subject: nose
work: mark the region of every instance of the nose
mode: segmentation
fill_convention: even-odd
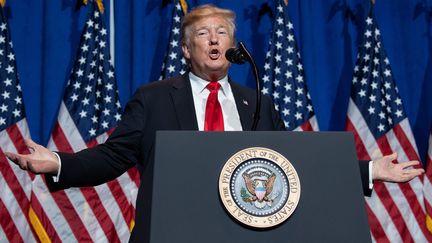
[[[217,45],[218,43],[218,37],[216,31],[211,31],[210,36],[210,42],[209,40],[210,45]]]

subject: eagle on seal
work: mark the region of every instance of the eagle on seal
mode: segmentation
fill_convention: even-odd
[[[258,179],[253,180],[247,173],[243,173],[243,178],[244,178],[247,189],[253,196],[251,200],[254,202],[258,200],[258,202],[262,202],[264,201],[269,202],[273,201],[267,196],[272,192],[276,176],[274,173],[266,180],[262,180]]]

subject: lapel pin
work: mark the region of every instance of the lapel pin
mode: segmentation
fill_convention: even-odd
[[[248,105],[248,102],[245,100],[243,100],[243,103],[246,105]]]

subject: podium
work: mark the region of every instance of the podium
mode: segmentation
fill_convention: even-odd
[[[185,131],[159,131],[156,136],[155,161],[152,170],[152,181],[141,181],[148,184],[150,201],[146,209],[147,215],[137,215],[137,217],[148,217],[147,234],[149,238],[142,240],[154,243],[175,242],[248,242],[370,242],[371,240],[362,192],[360,175],[353,138],[350,133],[334,132],[210,132]],[[254,228],[240,223],[229,214],[222,203],[218,188],[219,177],[224,164],[231,156],[239,151],[251,147],[262,147],[276,151],[289,160],[297,172],[301,183],[301,195],[296,209],[288,219],[277,226],[263,229]]]

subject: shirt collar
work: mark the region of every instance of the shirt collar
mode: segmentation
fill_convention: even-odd
[[[207,85],[209,81],[203,79],[197,76],[191,72],[189,72],[189,78],[192,86],[195,91],[196,89],[196,92],[201,93],[205,90]],[[222,92],[226,95],[226,91],[230,89],[229,88],[228,75],[227,75],[220,80],[217,81],[220,83]]]

